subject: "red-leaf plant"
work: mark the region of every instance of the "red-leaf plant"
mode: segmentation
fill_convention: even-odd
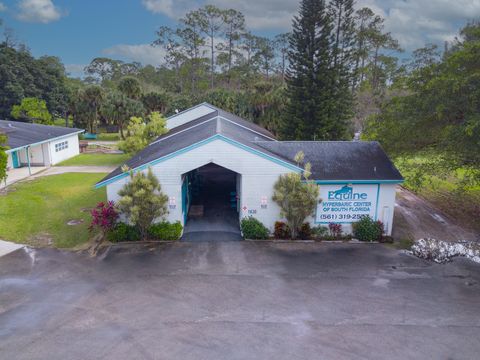
[[[104,236],[108,231],[113,229],[116,223],[119,216],[115,208],[115,205],[113,201],[110,201],[106,203],[102,202],[98,203],[96,207],[91,211],[92,219],[89,229],[91,231],[96,228],[100,228]]]
[[[337,223],[329,223],[329,225],[328,225],[331,236],[332,236],[337,239],[341,237],[342,233],[342,225]]]

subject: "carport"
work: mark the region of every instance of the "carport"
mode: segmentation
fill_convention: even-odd
[[[236,240],[241,239],[239,225],[239,196],[241,179],[241,175],[233,171],[212,163],[210,163],[185,174],[182,189],[182,206],[184,207],[185,221],[184,239],[200,239],[211,236],[204,233],[223,233],[227,239]]]

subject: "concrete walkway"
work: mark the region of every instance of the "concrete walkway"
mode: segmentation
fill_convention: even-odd
[[[0,257],[1,257],[17,250],[24,247],[24,245],[14,243],[2,240],[0,240]]]
[[[57,175],[67,173],[109,173],[116,169],[116,166],[57,166],[53,166],[40,173],[33,175],[32,178],[35,178],[43,176]]]
[[[17,182],[23,180],[33,179],[45,176],[56,175],[67,173],[109,173],[116,169],[116,166],[53,166],[48,168],[44,167],[32,167],[32,175],[30,176],[28,172],[28,168],[15,169],[15,172],[10,171],[7,178],[6,183],[1,181],[0,185],[0,189],[4,188]]]
[[[4,181],[0,182],[0,189],[10,185],[16,182],[27,178],[31,176],[28,167],[22,167],[20,168],[14,169],[10,169],[7,173],[8,177],[7,177],[6,181]],[[37,167],[31,167],[31,174],[36,174],[40,173],[46,169],[48,168],[42,166],[40,167],[41,166]]]

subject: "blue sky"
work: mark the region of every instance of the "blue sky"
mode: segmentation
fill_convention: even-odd
[[[174,25],[177,19],[187,11],[201,6],[203,1],[189,0],[0,0],[0,16],[8,27],[13,28],[18,39],[29,47],[35,56],[47,54],[59,56],[72,73],[76,73],[94,57],[103,56],[158,65],[164,60],[162,51],[149,46],[155,36],[154,32],[161,25]],[[368,6],[386,18],[386,27],[408,52],[428,42],[432,42],[441,45],[446,40],[452,40],[460,27],[467,21],[480,18],[480,0],[357,0],[357,7]],[[268,35],[288,31],[292,18],[298,7],[298,0],[213,0],[208,2],[223,8],[232,7],[241,11],[245,14],[250,29],[257,34]]]

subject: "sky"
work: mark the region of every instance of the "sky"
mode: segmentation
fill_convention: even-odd
[[[0,18],[4,20],[4,25],[13,29],[16,38],[30,48],[34,56],[51,55],[60,57],[69,72],[73,75],[79,76],[84,68],[93,58],[103,56],[126,61],[138,61],[144,64],[160,65],[163,61],[163,50],[150,46],[155,37],[155,31],[162,25],[172,26],[188,11],[206,4],[204,0],[0,0]],[[386,30],[391,32],[407,53],[428,43],[435,43],[442,46],[445,41],[453,40],[458,31],[467,21],[480,19],[480,0],[357,0],[356,8],[368,6],[386,19]],[[212,0],[207,2],[222,8],[234,8],[241,11],[246,17],[248,28],[257,35],[270,36],[290,30],[292,18],[298,10],[299,0]]]

